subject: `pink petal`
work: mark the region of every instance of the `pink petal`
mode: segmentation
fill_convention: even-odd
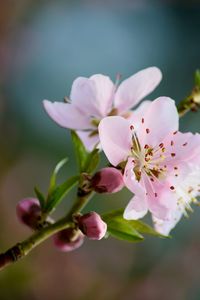
[[[177,163],[178,164],[182,162],[188,162],[196,164],[196,163],[200,162],[200,134],[184,133],[178,132],[175,134],[171,133],[163,142],[165,146],[166,150],[166,156],[168,156],[166,160],[168,162],[173,163]],[[172,158],[171,153],[175,154]]]
[[[155,197],[155,194],[149,194],[149,190],[147,190],[148,194],[147,200],[149,209],[152,214],[156,217],[160,219],[165,220],[167,219],[171,211],[175,209],[177,200],[175,190],[173,193],[170,189],[170,186],[167,182],[166,184],[162,186],[160,184],[160,190],[159,187],[156,189],[155,190],[157,194],[157,197]]]
[[[162,76],[161,72],[158,68],[154,67],[150,67],[140,71],[135,74],[122,82],[118,88],[115,97],[115,107],[121,112],[128,110],[133,107],[137,105],[141,100],[153,91],[160,82],[162,78]]]
[[[74,106],[71,104],[64,103],[58,102],[53,102],[53,103],[47,100],[44,100],[43,103],[45,109],[48,114],[56,123],[65,128],[76,129],[82,130],[91,128],[92,126],[89,119],[83,114]]]
[[[147,198],[143,197],[134,196],[130,201],[127,206],[124,212],[124,218],[128,220],[136,220],[141,218],[145,216],[148,210],[146,199]]]
[[[159,97],[150,104],[148,109],[145,112],[143,118],[143,123],[140,123],[139,131],[138,132],[139,139],[142,144],[143,145],[147,144],[154,147],[159,145],[165,138],[169,134],[178,130],[179,117],[178,114],[177,109],[173,100],[167,97]]]
[[[134,166],[132,160],[134,159],[130,157],[129,156],[124,172],[124,182],[127,188],[132,192],[138,196],[142,198],[144,198],[146,193],[146,190],[142,180],[139,182],[136,178],[135,174],[133,170]]]
[[[90,137],[91,131],[76,131],[76,132],[82,141],[84,145],[89,152],[91,151],[98,145],[99,141],[99,136],[98,134],[91,136]]]
[[[91,76],[89,79],[94,83],[95,91],[95,100],[98,108],[103,116],[105,116],[111,111],[112,107],[113,98],[114,98],[115,87],[113,83],[108,76],[106,76],[99,74],[98,74]]]
[[[102,148],[109,161],[115,166],[119,164],[121,162],[127,159],[128,156],[130,151],[131,145],[132,134],[129,126],[129,122],[123,118],[118,116],[113,116],[109,117],[103,118],[99,125],[98,130],[99,128],[99,133],[100,141]]]
[[[135,196],[131,199],[124,212],[124,218],[129,220],[132,219],[136,220],[137,219],[141,218],[146,214],[148,210],[146,198],[146,191],[143,185],[142,186],[142,181],[140,182],[139,183],[136,179],[135,174],[133,171],[133,164],[132,159],[130,156],[126,165],[124,173],[124,182],[127,188],[135,194]]]
[[[90,79],[83,77],[79,77],[73,81],[71,92],[70,95],[70,99],[71,99],[74,106],[75,106],[86,115],[89,117],[91,116],[99,118],[101,117],[101,113],[97,103],[96,102],[96,92],[95,85]]]
[[[152,101],[147,100],[145,101],[144,101],[140,104],[138,108],[133,111],[130,111],[131,114],[129,118],[127,119],[131,121],[129,122],[134,125],[135,130],[137,131],[137,130],[141,125],[142,119],[145,113],[149,108],[152,102]]]

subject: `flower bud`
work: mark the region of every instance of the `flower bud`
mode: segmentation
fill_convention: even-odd
[[[53,236],[54,245],[55,245],[58,250],[65,252],[69,252],[74,250],[78,248],[82,245],[84,241],[84,237],[82,233],[78,230],[78,231],[72,228],[69,228],[62,230],[57,233]]]
[[[112,167],[108,167],[102,169],[93,176],[91,183],[92,186],[97,193],[114,193],[119,191],[124,187],[123,176],[120,170],[117,169]]]
[[[102,239],[105,235],[107,230],[107,225],[96,212],[91,212],[82,216],[78,216],[76,217],[76,221],[80,230],[90,239],[94,240],[98,240]]]
[[[19,220],[24,224],[32,228],[32,229],[36,229],[39,221],[41,217],[41,210],[39,200],[35,198],[27,198],[20,200],[16,207],[16,212]]]

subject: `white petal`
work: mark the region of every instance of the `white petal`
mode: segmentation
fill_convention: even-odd
[[[76,132],[82,141],[84,145],[88,151],[92,151],[94,148],[94,147],[98,145],[99,141],[99,136],[98,134],[91,136],[90,137],[91,131],[87,132],[89,131],[76,131]]]
[[[153,221],[156,231],[162,234],[168,236],[170,232],[176,225],[180,220],[182,216],[182,211],[177,209],[178,210],[173,211],[171,215],[168,219],[164,220],[159,219],[154,216],[152,216]]]
[[[115,87],[113,83],[108,76],[106,76],[99,74],[97,74],[92,76],[91,75],[90,80],[94,83],[95,89],[95,98],[96,104],[102,115],[103,116],[105,116],[111,111],[114,94]]]
[[[162,78],[162,75],[160,70],[156,67],[152,67],[144,69],[138,72],[121,83],[117,90],[115,97],[115,107],[121,112],[126,111],[135,106],[145,97],[153,91],[160,82]]]
[[[145,197],[142,197],[134,196],[130,201],[127,206],[124,212],[124,218],[128,220],[136,220],[141,218],[145,216],[148,210],[148,209]]]
[[[70,99],[71,99],[74,106],[75,106],[86,115],[89,117],[91,116],[99,118],[101,118],[101,114],[97,104],[96,101],[96,92],[94,83],[89,79],[84,77],[79,77],[73,81],[71,92],[70,95]]]
[[[56,123],[65,128],[76,129],[82,130],[85,129],[89,129],[93,126],[91,126],[89,118],[79,111],[76,107],[71,104],[64,103],[58,102],[53,102],[53,103],[47,100],[44,100],[43,103],[45,109],[48,114]]]

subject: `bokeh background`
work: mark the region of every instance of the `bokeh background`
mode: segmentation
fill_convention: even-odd
[[[21,198],[34,195],[33,187],[38,184],[42,190],[47,190],[49,175],[56,163],[65,156],[69,157],[70,161],[61,173],[60,180],[76,172],[74,165],[74,156],[69,133],[52,122],[45,113],[42,104],[42,99],[62,100],[64,96],[69,94],[72,81],[79,76],[89,76],[96,73],[108,74],[114,81],[116,73],[120,72],[125,78],[145,67],[155,65],[162,69],[164,77],[159,87],[150,98],[160,95],[167,95],[179,101],[191,92],[193,84],[193,74],[196,68],[200,67],[200,5],[198,1],[177,1],[113,0],[103,1],[92,0],[74,1],[2,0],[0,11],[0,167],[0,252],[30,234],[29,230],[18,223],[15,213],[15,205]],[[186,299],[195,300],[200,299],[200,211],[197,206],[190,219],[183,219],[172,233],[173,238],[165,240],[154,238],[147,238],[142,244],[133,244],[109,239],[99,242],[86,241],[82,248],[72,253],[59,253],[49,240],[33,251],[28,257],[0,273],[0,300],[20,299],[39,300],[43,299],[74,300],[158,300],[182,300]],[[87,209],[94,209],[100,212],[116,207],[125,206],[130,195],[125,191],[116,196],[96,197]],[[200,112],[189,114],[181,120],[181,130],[195,132],[200,130]],[[71,201],[73,192],[60,207],[58,214],[64,213]]]

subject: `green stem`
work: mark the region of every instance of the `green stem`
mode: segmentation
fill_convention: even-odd
[[[37,246],[50,237],[61,230],[71,227],[75,226],[72,220],[73,213],[74,214],[80,212],[83,208],[86,205],[93,194],[89,192],[89,194],[82,196],[77,197],[77,199],[71,209],[67,215],[56,222],[56,223],[48,225],[48,227],[43,228],[39,231],[36,232],[28,238],[12,247],[9,249],[4,253],[0,254],[0,270],[13,263],[24,257],[32,250]]]
[[[93,197],[94,193],[92,192],[89,193],[85,196],[81,196],[77,197],[77,201],[74,202],[74,204],[67,215],[66,218],[70,218],[75,214],[81,211],[87,204],[92,197]]]
[[[199,87],[195,87],[189,96],[184,99],[179,103],[177,107],[178,111],[180,117],[184,116],[187,112],[192,111],[197,111],[199,107],[200,103],[200,89]]]

